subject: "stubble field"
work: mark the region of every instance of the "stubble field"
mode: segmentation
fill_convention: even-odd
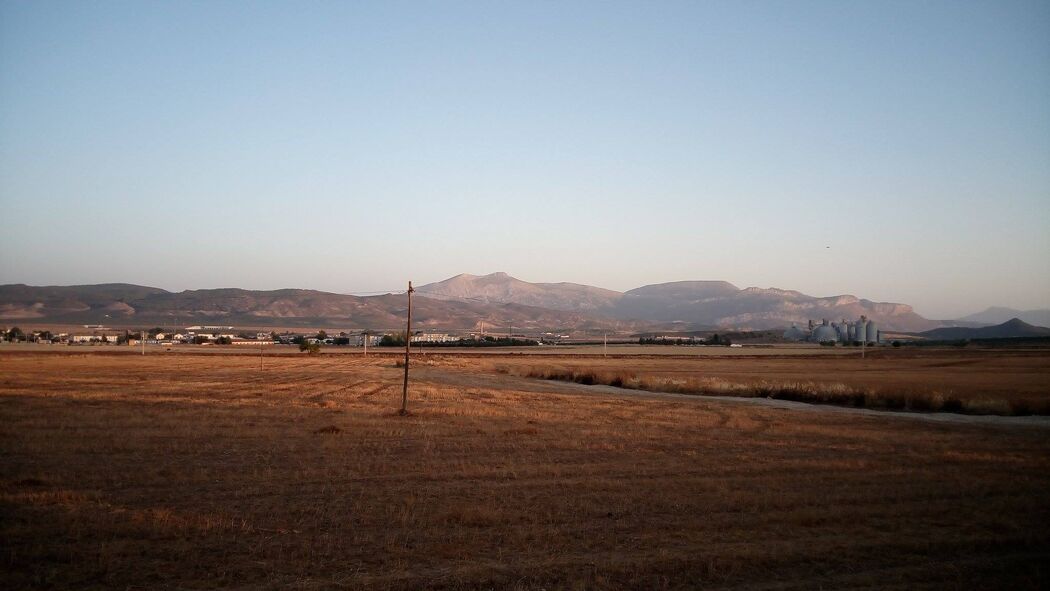
[[[414,366],[409,417],[398,416],[401,371],[390,357],[317,356],[259,358],[247,355],[70,355],[0,354],[0,583],[5,588],[561,589],[665,588],[758,589],[870,588],[897,589],[1043,588],[1048,585],[1050,554],[1050,427],[1043,417],[965,417],[938,422],[900,415],[783,408],[741,401],[665,396],[525,378],[496,371],[515,358],[428,355]],[[882,380],[930,380],[932,373],[886,363]],[[1046,358],[1017,362],[1034,370],[1024,380],[1039,394]],[[713,360],[743,375],[765,360]]]
[[[858,353],[808,356],[767,354],[742,360],[728,356],[703,358],[689,357],[551,357],[539,362],[518,357],[502,357],[485,365],[504,374],[589,384],[611,385],[645,391],[723,396],[764,397],[888,410],[946,411],[982,415],[1050,415],[1050,350],[911,349],[901,350],[882,348],[861,357]]]

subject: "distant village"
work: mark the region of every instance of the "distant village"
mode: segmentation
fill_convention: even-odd
[[[182,328],[120,329],[103,325],[83,325],[80,329],[67,332],[53,332],[49,330],[23,330],[18,327],[0,328],[0,342],[87,346],[98,345],[123,346],[157,345],[172,346],[183,345],[252,346],[296,345],[301,348],[327,346],[368,347],[405,347],[405,333],[400,331],[348,330],[330,333],[322,330],[270,332],[240,329],[232,326],[195,325]],[[630,337],[608,335],[608,344],[620,344],[741,347],[738,338],[750,345],[781,342],[810,342],[824,345],[869,343],[873,345],[881,343],[881,335],[874,322],[862,317],[857,323],[809,323],[809,330],[802,330],[794,325],[782,334],[772,330],[714,333],[705,335],[649,333]],[[545,345],[603,343],[602,333],[581,335],[550,332],[523,333],[519,332],[498,333],[475,331],[444,332],[422,330],[411,333],[411,345],[426,347],[540,346]]]
[[[143,344],[154,345],[220,345],[243,346],[295,345],[317,345],[363,347],[404,346],[404,332],[360,331],[344,331],[329,335],[325,330],[296,332],[246,332],[231,326],[192,326],[174,330],[161,328],[128,330],[111,328],[103,325],[83,325],[83,330],[68,332],[54,332],[47,330],[23,330],[17,327],[0,328],[0,339],[5,342],[37,343],[63,345],[121,345],[134,346]],[[412,344],[423,346],[480,346],[497,344],[523,346],[559,343],[568,339],[569,335],[549,332],[529,336],[518,334],[496,335],[473,332],[454,334],[442,332],[414,331],[410,339]]]

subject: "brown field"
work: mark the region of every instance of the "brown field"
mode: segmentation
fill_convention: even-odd
[[[1017,415],[1050,415],[1050,350],[988,351],[946,348],[909,350],[880,349],[866,355],[795,357],[772,355],[745,360],[725,357],[696,359],[654,357],[628,360],[602,357],[546,359],[541,363],[512,357],[500,358],[497,363],[487,365],[497,371],[518,376],[617,386],[648,391],[750,397],[767,397],[883,409],[960,412],[970,414]]]
[[[801,356],[860,356],[860,348],[830,347],[808,344],[751,345],[739,348],[692,346],[660,346],[628,344],[608,346],[608,354],[613,357],[628,356],[712,357]],[[420,355],[500,355],[515,354],[545,356],[602,355],[602,344],[589,345],[563,345],[549,346],[472,348],[462,347],[422,348],[414,347]],[[217,354],[260,354],[260,348],[265,355],[295,355],[299,353],[297,345],[255,345],[146,345],[146,353]],[[142,354],[138,346],[89,344],[75,345],[11,343],[0,342],[0,352],[21,352],[75,354],[95,353],[112,354]],[[326,354],[363,355],[363,348],[346,346],[324,346],[321,350]],[[368,354],[403,354],[403,348],[387,347],[369,347]]]
[[[831,407],[788,408],[749,401],[660,395],[517,377],[515,368],[582,365],[663,376],[719,377],[728,381],[825,380],[885,388],[931,389],[1047,397],[1046,354],[930,352],[879,359],[827,358],[580,358],[434,355],[414,361],[410,417],[397,416],[401,374],[392,357],[269,356],[233,355],[131,355],[0,353],[0,586],[8,588],[585,589],[989,589],[1036,589],[1050,586],[1050,419],[1043,417],[986,417],[864,412]]]

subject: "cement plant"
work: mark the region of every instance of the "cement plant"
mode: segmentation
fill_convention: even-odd
[[[829,343],[863,343],[876,344],[880,343],[880,332],[876,321],[868,320],[867,316],[862,316],[856,321],[850,321],[843,319],[837,323],[823,319],[820,325],[816,325],[813,320],[809,320],[807,329],[802,329],[793,324],[783,335],[786,340],[802,342]]]

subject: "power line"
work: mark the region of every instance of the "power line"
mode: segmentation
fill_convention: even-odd
[[[493,305],[506,304],[510,302],[493,302],[487,299],[476,297],[464,296],[433,291],[420,291],[416,290],[422,297],[433,296],[440,296],[455,299],[478,302]]]

